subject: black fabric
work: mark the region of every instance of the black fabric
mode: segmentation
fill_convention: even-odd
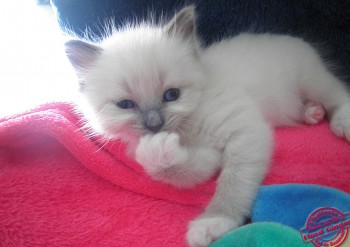
[[[198,14],[198,32],[205,45],[229,36],[233,36],[245,31],[260,33],[267,32],[292,35],[300,37],[316,46],[326,60],[336,65],[336,73],[350,84],[350,0],[220,0],[114,0],[51,0],[56,9],[57,17],[62,28],[67,27],[81,37],[87,26],[97,35],[101,35],[101,26],[104,20],[113,17],[117,26],[121,26],[127,21],[146,19],[151,11],[157,19],[162,15],[170,17],[178,10],[184,6],[194,3]]]

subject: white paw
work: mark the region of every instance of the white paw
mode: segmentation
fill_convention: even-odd
[[[321,104],[320,103],[312,102],[307,102],[304,107],[303,118],[304,122],[310,124],[316,124],[320,122],[324,119],[325,114],[325,110]]]
[[[152,176],[155,176],[162,171],[177,165],[185,163],[188,159],[188,153],[185,148],[181,147],[179,137],[176,133],[161,132],[154,135],[147,135],[141,138],[140,142],[136,149],[135,154],[135,158],[138,163],[143,166],[146,172]]]
[[[210,245],[214,241],[221,237],[224,234],[238,227],[240,225],[232,219],[225,217],[209,217],[207,218],[202,218],[195,220],[190,223],[189,228],[187,234],[187,241],[190,247],[206,247]]]
[[[330,124],[331,129],[334,133],[336,135],[345,139],[350,142],[350,105],[348,104],[349,105],[344,105],[336,111],[332,117]]]

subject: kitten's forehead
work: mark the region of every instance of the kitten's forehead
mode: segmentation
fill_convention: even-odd
[[[126,69],[134,70],[129,72],[148,74],[159,71],[160,67],[167,69],[171,66],[187,57],[191,57],[193,52],[190,45],[179,38],[173,36],[169,37],[160,27],[147,26],[141,26],[119,32],[117,32],[103,42],[101,45],[106,55],[110,55],[110,59],[115,59],[122,63]]]
[[[121,82],[123,89],[129,96],[142,102],[153,101],[161,96],[163,90],[165,86],[164,81],[160,74],[155,71],[153,73],[149,72],[144,74],[142,73],[134,75],[130,75],[130,76],[126,78]]]
[[[180,77],[183,73],[179,67],[184,66],[184,61],[186,61],[186,57],[190,52],[186,51],[182,44],[167,37],[161,30],[148,28],[140,28],[133,30],[129,30],[115,35],[110,38],[102,45],[104,52],[102,59],[104,61],[101,67],[105,68],[109,67],[110,77],[113,77],[127,93],[142,97],[144,95],[152,95],[152,93],[161,92],[167,88],[173,86],[169,84],[182,81]]]

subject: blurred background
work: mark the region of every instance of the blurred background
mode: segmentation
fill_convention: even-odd
[[[0,117],[12,114],[29,109],[46,102],[57,101],[71,101],[75,96],[77,87],[76,85],[74,72],[70,66],[65,56],[63,46],[65,38],[60,30],[52,9],[50,4],[45,3],[45,0],[18,0],[14,1],[0,1],[0,60]]]

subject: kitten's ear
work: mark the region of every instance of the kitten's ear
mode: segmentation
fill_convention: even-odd
[[[79,40],[70,40],[65,43],[65,51],[68,58],[73,66],[76,70],[82,72],[80,71],[85,70],[91,67],[98,57],[102,52],[102,48]]]
[[[169,35],[180,36],[185,40],[190,40],[195,42],[197,41],[196,32],[196,25],[195,20],[196,22],[195,11],[195,7],[194,5],[190,5],[180,10],[169,22],[165,27],[165,30]]]

